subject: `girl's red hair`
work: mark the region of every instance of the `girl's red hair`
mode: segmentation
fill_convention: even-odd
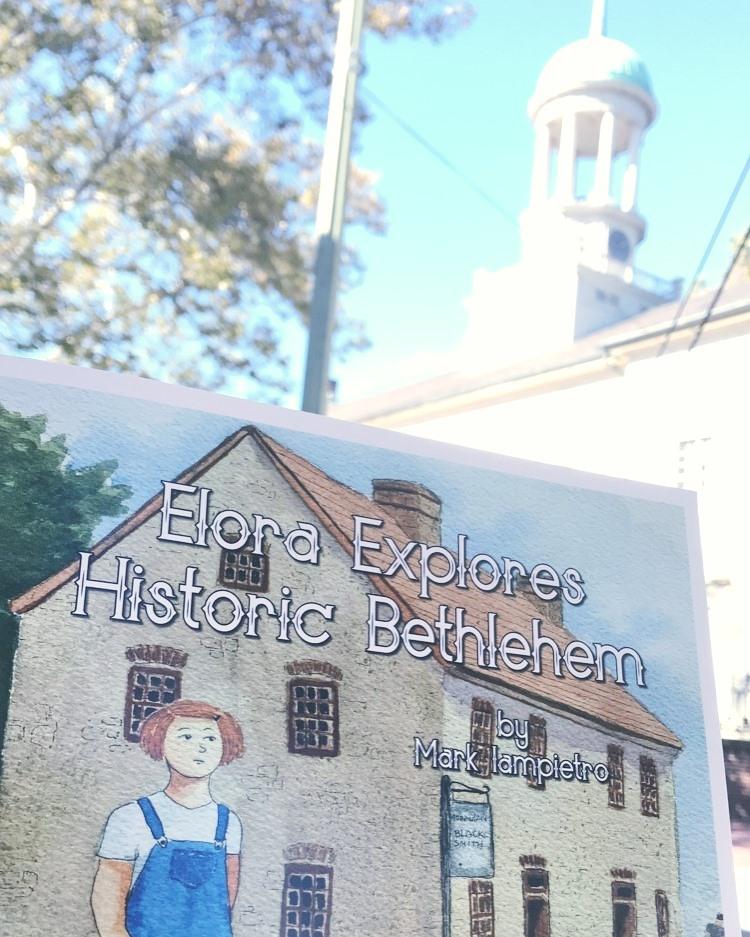
[[[176,718],[183,717],[215,721],[222,739],[223,749],[220,765],[226,765],[240,757],[245,752],[242,728],[232,715],[206,702],[182,699],[170,704],[154,712],[144,721],[140,736],[140,746],[153,760],[162,760],[164,756],[164,741],[169,727]]]

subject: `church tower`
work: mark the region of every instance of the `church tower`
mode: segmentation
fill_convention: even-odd
[[[636,268],[636,252],[646,233],[646,223],[636,207],[643,141],[657,114],[657,104],[645,63],[629,45],[606,35],[606,0],[594,0],[589,35],[560,48],[543,67],[528,107],[535,135],[530,202],[521,217],[522,252],[519,264],[495,272],[477,271],[473,293],[465,303],[470,319],[463,347],[470,361],[476,355],[504,361],[566,349],[574,342],[679,296],[679,282],[664,280]]]
[[[670,298],[671,285],[640,273],[635,266],[635,254],[646,233],[646,222],[637,210],[637,192],[642,146],[647,131],[657,115],[657,106],[646,65],[631,47],[606,35],[606,0],[594,0],[589,37],[570,43],[555,53],[543,68],[529,104],[529,115],[534,127],[535,143],[530,204],[522,218],[523,262],[533,267],[541,264],[575,276],[573,341]]]

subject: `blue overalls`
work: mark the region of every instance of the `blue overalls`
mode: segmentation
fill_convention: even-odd
[[[226,840],[229,812],[225,805],[219,803],[215,842],[167,840],[162,823],[149,798],[140,798],[138,803],[155,843],[128,897],[126,907],[126,928],[130,937],[232,937],[226,862]]]

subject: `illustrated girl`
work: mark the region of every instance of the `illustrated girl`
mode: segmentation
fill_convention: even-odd
[[[218,766],[229,764],[245,752],[241,727],[230,714],[204,702],[180,700],[153,713],[143,724],[139,745],[153,759],[166,761],[170,780],[164,789],[113,810],[107,821],[98,852],[99,862],[92,890],[92,909],[100,937],[232,937],[231,910],[237,895],[240,877],[241,825],[237,816],[225,806],[212,800],[209,779]]]

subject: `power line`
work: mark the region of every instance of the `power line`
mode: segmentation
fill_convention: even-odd
[[[425,149],[447,169],[456,176],[468,187],[507,221],[516,228],[518,224],[517,219],[485,190],[458,167],[432,144],[407,121],[395,112],[376,95],[368,89],[363,89],[364,96],[368,98],[407,134]]]
[[[661,356],[667,349],[671,336],[675,331],[690,298],[697,284],[704,267],[710,255],[732,207],[750,169],[750,157],[748,157],[718,221],[692,279],[689,287],[679,304],[669,329],[665,335],[663,342],[656,356]],[[721,292],[721,288],[710,308],[712,308]]]
[[[750,238],[750,225],[746,231],[744,236],[738,247],[715,295],[698,326],[688,349],[689,352],[696,346],[700,339],[704,328],[708,322],[716,305],[717,304],[732,273]]]

